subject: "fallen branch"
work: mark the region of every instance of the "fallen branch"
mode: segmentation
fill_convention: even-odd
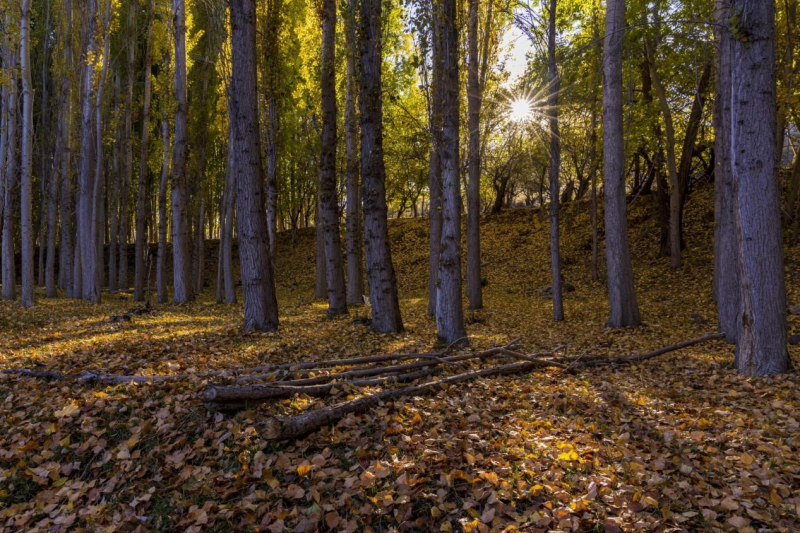
[[[413,386],[385,391],[349,401],[305,412],[296,416],[285,418],[270,417],[260,424],[265,438],[269,440],[288,440],[304,436],[326,426],[333,425],[346,416],[352,414],[361,414],[382,403],[406,396],[427,394],[438,390],[442,387],[485,377],[522,373],[544,367],[557,367],[566,371],[578,368],[617,364],[633,364],[648,360],[673,351],[711,340],[723,338],[724,334],[717,333],[678,343],[643,354],[635,354],[627,357],[605,358],[584,361],[576,360],[573,365],[567,366],[562,362],[553,360],[546,360],[525,356],[530,359],[523,362],[496,366],[481,370],[459,374],[435,381]],[[488,352],[516,356],[522,356],[504,348],[496,348]]]
[[[476,371],[454,375],[443,379],[422,384],[398,389],[393,389],[323,408],[307,411],[299,415],[287,418],[270,417],[258,425],[262,428],[262,435],[268,440],[288,440],[306,435],[326,426],[334,424],[349,414],[361,414],[382,403],[406,396],[427,394],[438,390],[442,387],[480,378],[507,374],[522,373],[542,366],[537,362],[524,362],[498,366]]]
[[[400,383],[407,383],[419,379],[432,376],[441,372],[441,368],[437,367],[431,369],[371,379],[307,386],[295,386],[278,383],[266,385],[236,386],[226,386],[212,385],[206,389],[203,396],[207,405],[221,411],[235,411],[248,408],[255,404],[269,400],[290,398],[298,394],[319,397],[329,396],[349,387],[367,387]]]

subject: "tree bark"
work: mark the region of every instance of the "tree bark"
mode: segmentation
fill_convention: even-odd
[[[326,298],[327,294],[327,275],[325,253],[325,247],[324,230],[322,218],[321,201],[319,193],[316,197],[315,206],[314,227],[315,231],[315,244],[316,248],[315,253],[315,299],[321,299]]]
[[[591,163],[590,171],[591,195],[590,204],[591,214],[590,212],[592,235],[592,263],[591,270],[592,280],[597,282],[600,278],[599,271],[599,250],[597,206],[597,172],[599,165],[597,154],[597,129],[598,115],[597,111],[598,95],[598,81],[601,75],[601,67],[602,47],[600,39],[598,18],[599,2],[595,2],[593,6],[593,15],[592,19],[594,44],[594,65],[592,77],[592,92],[591,125],[589,156]]]
[[[432,0],[431,13],[432,78],[430,94],[431,101],[430,108],[431,149],[429,153],[429,189],[430,193],[429,226],[430,241],[428,307],[428,316],[435,316],[438,287],[439,263],[439,250],[442,232],[442,170],[440,153],[441,147],[443,88],[442,71],[441,12],[440,2]]]
[[[74,247],[72,226],[73,210],[71,163],[72,148],[71,135],[71,119],[72,115],[71,96],[71,84],[69,76],[64,76],[62,83],[61,106],[61,118],[59,126],[59,135],[63,141],[60,172],[61,186],[61,227],[59,277],[62,281],[67,297],[75,297],[73,267],[74,263],[73,252]],[[64,24],[61,29],[64,40],[64,63],[68,68],[72,68],[72,48],[70,28],[72,27],[72,0],[64,0]]]
[[[556,56],[556,20],[557,0],[550,0],[549,12],[548,49],[548,69],[549,91],[548,100],[550,135],[550,227],[550,251],[551,259],[553,315],[555,321],[564,321],[564,315],[561,274],[560,252],[559,203],[561,153],[558,114],[558,95],[560,87],[560,76],[557,69]]]
[[[237,187],[237,208],[239,219],[239,245],[244,305],[245,330],[275,331],[278,327],[278,312],[272,264],[269,254],[269,236],[266,225],[263,175],[259,136],[256,67],[256,12],[254,0],[230,0],[232,59],[231,100],[233,111],[232,121],[233,139],[232,148],[233,170]]]
[[[321,68],[322,130],[320,164],[319,168],[322,221],[325,249],[328,308],[328,316],[347,314],[346,292],[340,240],[336,171],[337,119],[335,61],[336,19],[336,0],[322,0],[322,49]]]
[[[176,104],[172,167],[172,192],[171,196],[172,212],[173,274],[173,300],[175,304],[188,303],[192,298],[191,255],[189,233],[187,178],[186,172],[188,131],[187,77],[185,0],[173,0],[175,51],[175,92]]]
[[[349,0],[345,6],[344,20],[347,78],[344,124],[345,144],[346,188],[346,242],[347,264],[347,303],[351,305],[363,305],[364,286],[362,238],[360,183],[358,156],[358,129],[356,109],[357,43],[355,25],[355,8],[356,0]]]
[[[606,247],[610,309],[610,318],[608,324],[612,327],[638,326],[640,322],[631,262],[626,215],[625,159],[623,131],[622,88],[622,50],[625,27],[625,0],[607,0],[606,25],[604,56],[604,83],[603,87],[604,123],[605,224],[606,232]]]
[[[116,127],[114,145],[112,157],[112,174],[111,179],[112,183],[111,198],[109,211],[110,215],[109,240],[108,285],[110,293],[114,294],[119,292],[118,275],[119,227],[120,181],[120,149],[122,145],[122,130],[119,123]],[[115,78],[115,94],[114,98],[115,104],[114,117],[120,117],[121,77],[116,73]]]
[[[133,103],[135,76],[136,24],[135,14],[138,1],[130,1],[127,22],[128,41],[127,46],[127,82],[124,123],[124,169],[122,179],[119,210],[119,235],[118,239],[119,253],[119,265],[118,282],[120,290],[126,291],[129,287],[128,272],[128,243],[130,218],[129,217],[130,189],[132,183],[133,169]]]
[[[158,248],[156,281],[157,289],[157,302],[163,304],[168,302],[168,293],[166,269],[167,253],[166,249],[167,245],[167,191],[168,179],[170,170],[169,165],[169,153],[170,143],[169,120],[166,114],[162,119],[161,129],[163,149],[161,174],[160,179],[158,201],[159,210],[158,215]]]
[[[457,13],[455,0],[442,0],[441,20],[443,84],[443,123],[441,148],[442,180],[442,234],[439,252],[439,271],[436,310],[436,321],[440,342],[452,343],[466,338],[463,316],[461,281],[461,194],[459,174],[459,128],[460,124],[459,77],[459,30],[456,19]]]
[[[148,155],[150,127],[151,85],[152,56],[150,51],[153,29],[153,7],[152,0],[147,0],[147,24],[145,48],[143,113],[142,118],[142,128],[140,150],[140,162],[137,192],[135,251],[134,291],[133,301],[144,301],[145,279],[148,249],[147,227],[148,211],[148,200],[150,196],[149,176],[147,163]]]
[[[727,343],[737,343],[739,334],[739,325],[738,318],[740,306],[738,255],[736,240],[735,212],[736,196],[731,165],[732,136],[731,129],[731,79],[732,44],[728,21],[730,17],[729,0],[715,0],[715,41],[716,82],[714,107],[715,157],[715,176],[714,183],[715,205],[714,258],[714,293],[718,311],[719,330],[725,333]]]
[[[480,233],[480,179],[481,173],[480,118],[482,95],[479,76],[478,35],[479,0],[469,0],[468,47],[469,56],[468,65],[468,87],[467,91],[469,140],[467,201],[468,205],[467,232],[467,292],[470,310],[483,308],[482,297]]]
[[[267,165],[267,224],[270,241],[270,255],[274,266],[276,258],[277,237],[278,199],[278,162],[280,146],[280,131],[281,95],[279,91],[279,85],[281,81],[282,60],[280,46],[280,31],[282,20],[283,0],[270,0],[267,4],[267,18],[265,44],[266,60],[265,78],[267,107],[267,145],[266,149]]]
[[[751,0],[733,0],[731,8],[738,15],[732,44],[731,71],[731,162],[736,200],[735,212],[737,245],[739,256],[741,306],[738,322],[741,326],[735,358],[735,365],[739,373],[750,376],[762,376],[785,372],[789,363],[787,348],[784,269],[780,217],[780,193],[775,173],[775,134],[776,126],[774,2]]]
[[[30,34],[31,0],[21,0],[20,31],[20,75],[22,79],[22,98],[23,102],[22,123],[22,135],[20,153],[21,162],[20,193],[21,241],[21,268],[22,280],[21,303],[22,307],[30,307],[34,305],[34,250],[32,189],[33,125],[33,90],[31,77],[30,50]]]
[[[364,215],[364,235],[366,263],[372,314],[372,328],[381,332],[400,332],[403,328],[398,298],[396,277],[391,257],[388,231],[383,144],[382,78],[381,74],[382,54],[382,0],[361,0],[360,32],[361,84],[361,158],[362,192]]]

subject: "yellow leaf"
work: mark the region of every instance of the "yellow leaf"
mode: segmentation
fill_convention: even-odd
[[[297,471],[298,475],[303,476],[307,475],[310,471],[311,471],[312,467],[311,465],[301,465],[297,467]]]

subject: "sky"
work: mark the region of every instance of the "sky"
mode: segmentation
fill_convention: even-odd
[[[506,58],[506,68],[510,74],[510,79],[506,82],[506,86],[511,86],[524,74],[527,63],[527,54],[533,49],[529,39],[515,26],[511,25],[504,35],[501,41],[501,50],[503,50]]]

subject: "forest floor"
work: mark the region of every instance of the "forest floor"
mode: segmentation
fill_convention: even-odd
[[[797,531],[800,526],[800,376],[797,371],[767,379],[747,379],[734,373],[732,347],[715,340],[632,367],[586,369],[566,376],[557,369],[469,382],[428,397],[406,397],[295,442],[273,444],[258,436],[258,421],[270,413],[293,413],[315,407],[319,401],[304,397],[273,403],[232,416],[208,412],[200,398],[207,379],[157,384],[101,385],[0,375],[0,527],[8,531],[197,531],[206,530],[317,531]],[[427,221],[403,220],[391,223],[393,253],[399,279],[405,334],[376,334],[354,320],[367,310],[354,308],[347,318],[326,319],[324,302],[313,300],[313,231],[301,232],[293,250],[287,233],[281,236],[277,266],[281,325],[279,334],[241,334],[242,305],[215,305],[212,287],[191,306],[157,306],[154,313],[117,325],[107,319],[132,307],[130,295],[107,295],[100,306],[40,297],[36,308],[24,310],[14,303],[0,303],[0,367],[152,375],[251,367],[265,364],[433,349],[436,325],[426,315]],[[510,210],[484,222],[485,309],[467,313],[471,351],[501,345],[519,336],[526,352],[544,351],[566,343],[566,354],[623,355],[650,350],[716,330],[712,288],[713,201],[709,190],[694,193],[686,213],[687,241],[684,268],[673,272],[657,253],[658,231],[653,198],[636,198],[629,212],[639,301],[645,325],[637,329],[608,330],[604,283],[591,281],[588,206],[582,202],[565,209],[562,233],[565,279],[577,289],[565,295],[566,322],[553,323],[550,303],[539,290],[549,283],[547,222],[530,210]],[[800,248],[789,248],[786,261],[790,303],[800,304]],[[800,317],[789,317],[790,333],[800,333]],[[800,362],[800,349],[790,347],[795,366]]]

